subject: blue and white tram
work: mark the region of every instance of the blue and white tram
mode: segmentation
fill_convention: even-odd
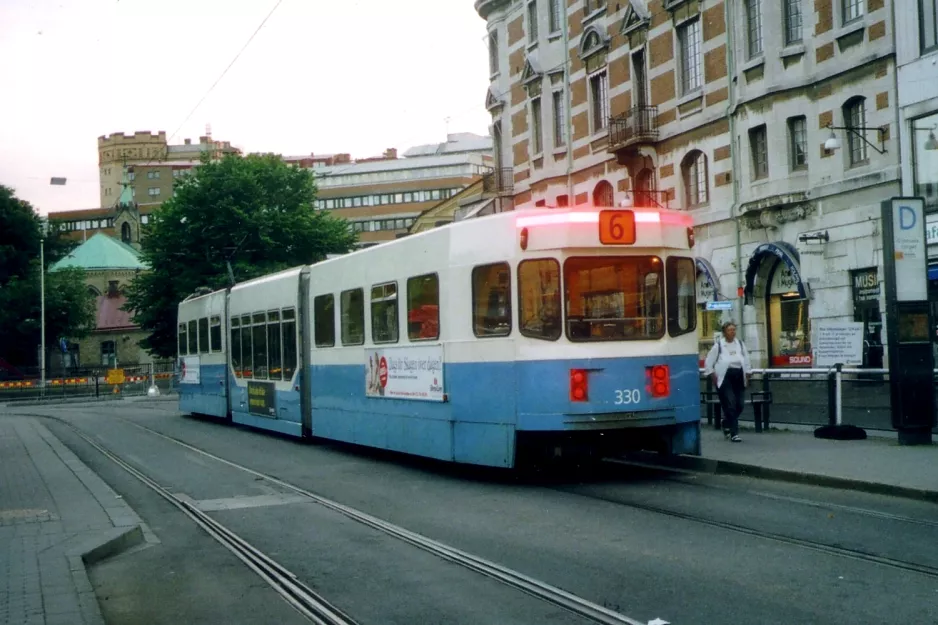
[[[309,435],[463,463],[510,467],[531,454],[610,453],[635,448],[687,454],[699,453],[700,439],[693,232],[687,213],[654,210],[532,209],[469,220],[237,286],[230,293],[229,320],[233,350],[230,359],[230,412],[236,421],[300,436]],[[298,337],[287,326],[287,313],[303,325]]]
[[[227,371],[227,293],[223,291],[194,294],[179,304],[177,333],[179,358],[181,371],[179,393],[180,410],[224,418],[228,414]]]

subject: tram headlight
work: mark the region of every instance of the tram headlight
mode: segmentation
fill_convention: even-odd
[[[588,401],[588,376],[586,370],[578,369],[570,369],[570,402],[584,402]]]
[[[657,398],[666,397],[670,395],[670,375],[669,366],[665,365],[658,365],[646,368],[647,388],[652,397]]]

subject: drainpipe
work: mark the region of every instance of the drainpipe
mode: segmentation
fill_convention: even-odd
[[[731,212],[735,224],[736,248],[737,286],[743,286],[743,280],[741,246],[741,228],[739,212],[739,193],[738,164],[739,156],[737,147],[736,114],[737,97],[735,77],[735,23],[733,17],[733,2],[724,2],[727,38],[728,99],[727,114],[731,138],[732,197]],[[742,328],[743,320],[744,296],[737,298],[737,322]]]
[[[564,61],[564,69],[563,73],[564,79],[565,119],[567,138],[566,170],[568,206],[574,206],[574,198],[572,177],[573,161],[573,145],[574,139],[572,123],[572,100],[570,74],[571,67],[569,45],[569,20],[566,9],[564,11],[562,29],[562,41]]]

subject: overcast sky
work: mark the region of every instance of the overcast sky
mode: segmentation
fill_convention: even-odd
[[[98,207],[97,136],[139,130],[176,132],[171,143],[201,136],[210,123],[214,139],[229,141],[246,151],[269,151],[291,154],[350,152],[355,158],[375,155],[392,146],[402,151],[414,145],[443,141],[448,130],[486,134],[490,117],[483,107],[488,80],[484,22],[473,10],[473,0],[283,0],[240,58],[185,124],[184,120],[271,10],[278,0],[0,0],[0,181],[43,212]],[[68,177],[67,187],[49,186],[51,176]]]

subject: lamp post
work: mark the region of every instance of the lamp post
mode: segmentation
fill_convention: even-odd
[[[45,273],[44,262],[44,241],[46,233],[45,221],[43,223],[42,234],[40,241],[40,264],[41,286],[41,382],[40,387],[44,395],[46,383],[46,356],[45,333],[45,298],[44,277]]]

